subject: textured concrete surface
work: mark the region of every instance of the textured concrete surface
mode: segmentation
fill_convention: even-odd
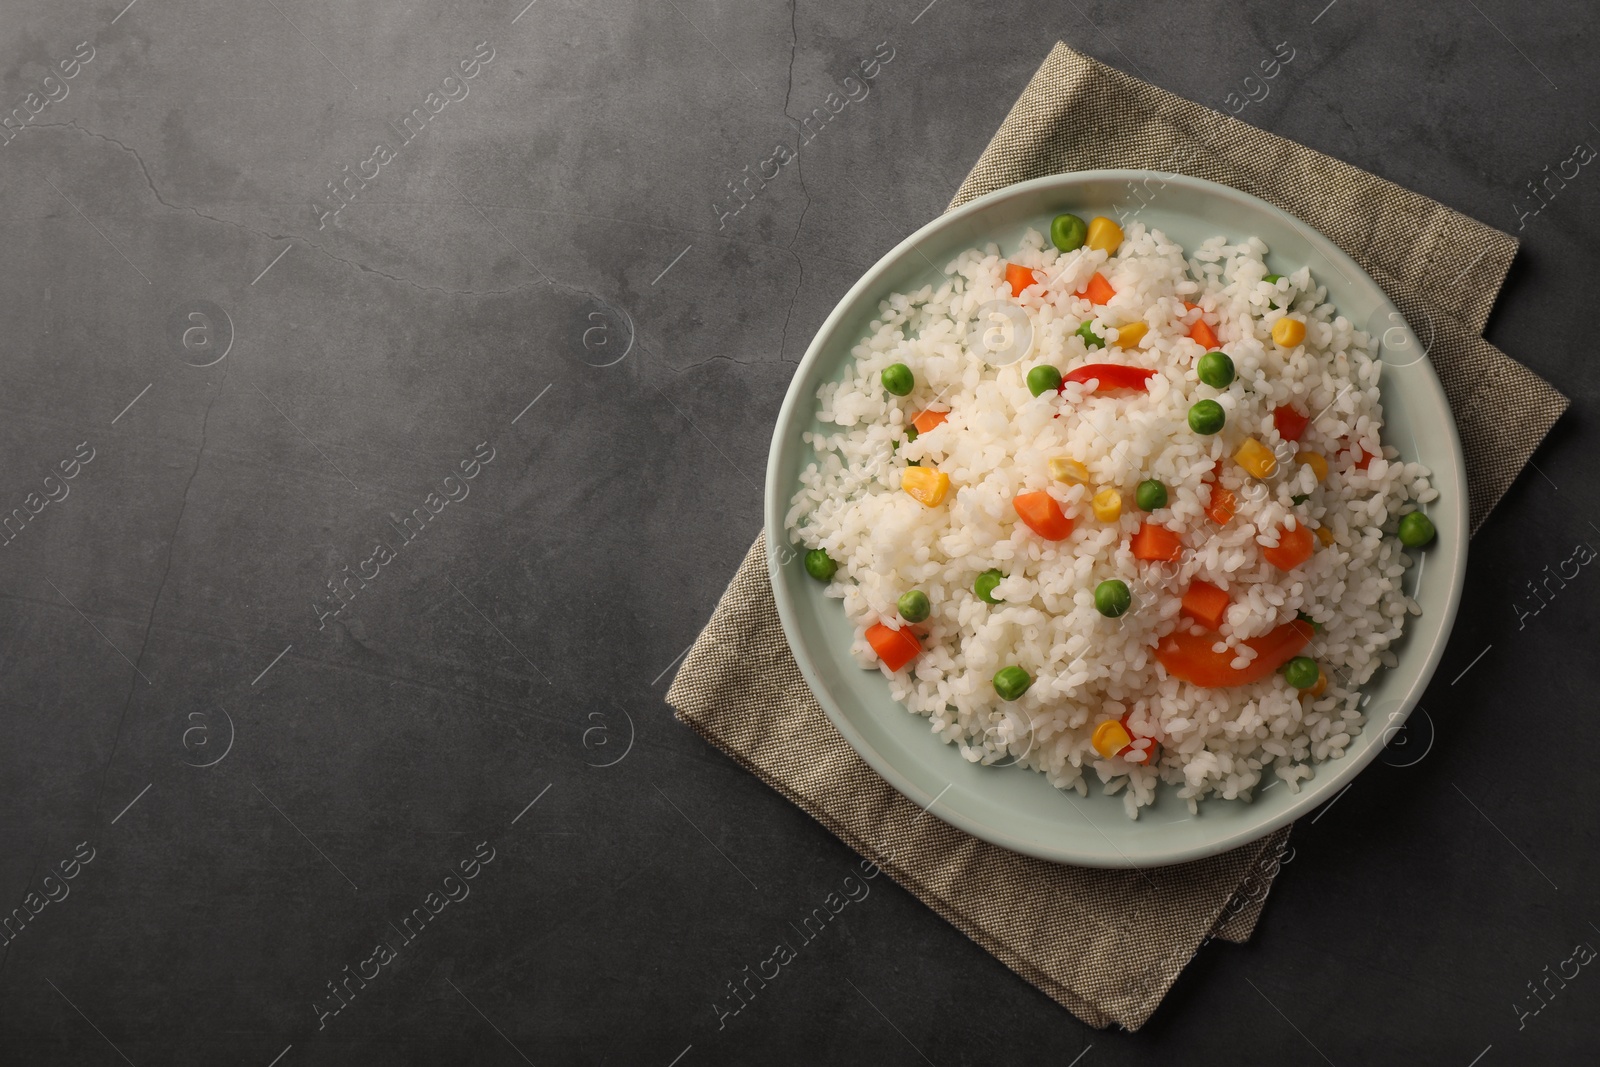
[[[17,0],[4,13],[0,87],[24,128],[1,149],[0,511],[32,514],[0,555],[0,901],[31,916],[0,952],[0,1061],[7,1064],[728,1063],[1581,1063],[1600,1045],[1600,976],[1567,959],[1598,930],[1592,574],[1529,591],[1586,540],[1599,545],[1592,328],[1598,179],[1585,168],[1536,213],[1528,185],[1599,137],[1594,7],[1586,4],[1289,2],[737,4],[711,0],[376,3]],[[1573,397],[1576,405],[1476,541],[1463,615],[1414,737],[1294,836],[1294,851],[1251,945],[1207,947],[1142,1034],[1090,1031],[884,880],[720,1030],[712,1002],[847,873],[855,857],[821,828],[672,721],[661,696],[756,530],[768,434],[793,367],[830,307],[865,267],[942,206],[1055,39],[1219,108],[1280,40],[1298,57],[1245,117],[1516,232],[1526,241],[1489,335]],[[727,183],[760,166],[808,111],[882,46],[893,52],[870,84],[749,206],[730,218]]]

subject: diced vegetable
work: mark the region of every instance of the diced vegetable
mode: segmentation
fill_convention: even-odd
[[[1079,216],[1064,212],[1053,219],[1050,232],[1052,242],[1057,249],[1063,252],[1070,252],[1082,247],[1087,236],[1088,226]]]
[[[915,378],[913,373],[904,363],[895,363],[884,369],[880,376],[882,384],[887,391],[896,396],[906,396],[912,391],[915,385]]]
[[[1310,422],[1310,418],[1286,403],[1275,408],[1273,414],[1274,425],[1280,437],[1287,441],[1298,442]]]
[[[1232,359],[1226,353],[1219,351],[1211,351],[1201,356],[1196,365],[1197,376],[1202,383],[1217,389],[1225,388],[1232,383],[1235,377],[1235,369]]]
[[[917,430],[918,434],[930,432],[947,421],[950,412],[926,410],[916,415],[912,420],[912,426]]]
[[[1114,488],[1108,487],[1097,492],[1092,499],[1091,506],[1095,517],[1101,522],[1114,522],[1120,517],[1122,503],[1120,492]]]
[[[1175,562],[1181,558],[1182,543],[1179,535],[1168,529],[1147,522],[1142,524],[1130,540],[1130,548],[1135,558],[1146,561],[1158,561]]]
[[[1194,579],[1181,600],[1181,613],[1193,619],[1208,629],[1216,630],[1221,627],[1230,603],[1229,595],[1219,587],[1200,579]]]
[[[1091,249],[1105,251],[1110,255],[1115,254],[1124,236],[1121,227],[1111,219],[1102,216],[1093,218],[1088,224],[1087,233],[1087,244]]]
[[[993,591],[1004,578],[1004,574],[999,569],[989,569],[979,575],[974,582],[974,593],[983,601],[991,605],[1001,603],[1002,600],[993,596]]]
[[[1053,392],[1058,392],[1062,382],[1061,374],[1056,368],[1047,364],[1041,364],[1030,369],[1026,375],[1025,382],[1031,394],[1036,397],[1048,391]]]
[[[1131,605],[1131,592],[1126,583],[1118,579],[1109,579],[1097,584],[1093,597],[1097,611],[1104,616],[1115,619],[1126,613]]]
[[[804,558],[804,568],[810,576],[819,581],[825,582],[831,580],[837,570],[837,564],[823,549],[813,549],[806,552]]]
[[[1398,524],[1398,536],[1402,544],[1409,548],[1421,548],[1432,542],[1436,536],[1436,527],[1426,515],[1419,511],[1412,511],[1403,516]]]
[[[1198,434],[1209,436],[1220,432],[1226,424],[1226,411],[1217,401],[1210,399],[1202,399],[1191,406],[1187,418],[1188,423],[1192,431]]]
[[[1076,297],[1087,299],[1092,303],[1098,305],[1107,304],[1117,293],[1101,273],[1097,272],[1090,279],[1084,289],[1074,294]]]
[[[1091,320],[1085,320],[1075,331],[1078,336],[1083,339],[1087,347],[1105,347],[1105,341],[1093,331]]]
[[[1299,345],[1304,341],[1306,334],[1306,327],[1304,323],[1296,319],[1285,317],[1278,320],[1274,325],[1271,332],[1274,341],[1284,348],[1293,348]]]
[[[1117,327],[1117,336],[1113,344],[1119,347],[1136,347],[1148,331],[1148,325],[1142,321],[1131,323]]]
[[[1311,467],[1316,478],[1319,482],[1326,479],[1330,469],[1327,460],[1318,453],[1307,451],[1301,451],[1296,454],[1295,458],[1297,462]]]
[[[1012,665],[1001,669],[993,677],[992,684],[997,694],[1004,700],[1013,701],[1021,697],[1031,686],[1033,679],[1026,670],[1019,666]]]
[[[1304,656],[1296,656],[1288,661],[1283,670],[1287,683],[1296,689],[1307,690],[1316,685],[1322,673],[1320,667],[1314,659]]]
[[[943,500],[948,490],[950,482],[948,475],[932,467],[908,466],[902,474],[902,489],[927,507],[937,507]]]
[[[1264,635],[1243,642],[1257,653],[1245,668],[1235,669],[1231,664],[1237,653],[1230,649],[1220,653],[1212,651],[1220,636],[1213,632],[1198,634],[1174,631],[1157,644],[1155,656],[1171,676],[1204,688],[1222,688],[1252,683],[1268,677],[1301,650],[1310,640],[1312,629],[1309,624],[1297,620],[1278,626]]]
[[[1233,516],[1237,508],[1237,501],[1233,492],[1214,482],[1211,485],[1211,493],[1210,502],[1206,508],[1206,512],[1212,520],[1220,525],[1225,525]]]
[[[1060,506],[1046,491],[1031,491],[1014,496],[1013,505],[1019,518],[1028,528],[1041,537],[1051,541],[1063,540],[1072,533],[1074,522],[1064,514]]]
[[[1319,666],[1317,679],[1314,685],[1308,689],[1302,691],[1301,696],[1306,697],[1315,698],[1321,696],[1328,686],[1328,681],[1326,673]]]
[[[1316,538],[1326,547],[1334,544],[1335,538],[1331,530],[1326,527],[1318,527],[1315,531]]]
[[[876,623],[867,629],[865,635],[868,642],[882,663],[892,672],[897,672],[921,653],[920,641],[907,629],[895,629],[881,623]]]
[[[1248,437],[1242,444],[1235,454],[1234,459],[1252,476],[1259,479],[1270,477],[1276,469],[1277,464],[1276,459],[1272,452],[1253,437]]]
[[[919,623],[926,620],[931,612],[931,605],[928,596],[922,591],[915,588],[902,594],[897,601],[897,609],[900,616],[910,623]]]
[[[1168,489],[1161,481],[1154,479],[1148,479],[1140,482],[1136,488],[1135,498],[1136,504],[1141,510],[1153,511],[1166,506],[1168,502]]]
[[[1005,271],[1005,279],[1012,291],[1014,296],[1020,297],[1024,290],[1037,283],[1033,269],[1012,263],[1007,263]]]
[[[1118,364],[1102,363],[1080,365],[1062,377],[1064,382],[1084,383],[1092,379],[1098,380],[1097,391],[1116,388],[1131,388],[1147,391],[1149,379],[1155,375],[1156,371]]]
[[[1278,546],[1262,549],[1262,556],[1270,563],[1282,570],[1289,571],[1299,566],[1311,558],[1315,549],[1315,541],[1313,533],[1301,522],[1292,530],[1280,526]]]
[[[1203,347],[1209,349],[1214,349],[1221,343],[1213,328],[1202,319],[1197,319],[1188,332],[1187,336]]]
[[[1098,724],[1091,735],[1091,744],[1098,753],[1105,758],[1111,758],[1130,744],[1134,740],[1122,723],[1115,718]]]
[[[1066,457],[1057,456],[1047,459],[1047,469],[1052,479],[1066,483],[1088,484],[1090,474],[1086,466],[1077,460]]]

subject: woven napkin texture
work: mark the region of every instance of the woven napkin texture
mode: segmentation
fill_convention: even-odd
[[[998,959],[1091,1026],[1137,1029],[1145,1023],[1189,959],[1212,937],[1241,942],[1249,937],[1285,855],[1289,829],[1210,859],[1151,870],[1088,869],[1047,862],[1005,850],[957,830],[907,800],[865,764],[830,723],[798,670],[782,630],[769,581],[764,536],[757,538],[666,696],[682,721],[808,813]],[[1010,184],[1056,172],[1102,168],[1143,168],[1210,179],[1258,195],[1332,238],[1376,279],[1416,328],[1447,391],[1466,451],[1474,529],[1490,511],[1566,405],[1566,398],[1480,337],[1517,245],[1514,239],[1384,180],[1156,88],[1057,43],[963,184],[950,207]]]

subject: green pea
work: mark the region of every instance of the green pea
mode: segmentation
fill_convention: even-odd
[[[1317,622],[1307,613],[1300,610],[1297,614],[1297,620],[1305,622],[1312,626],[1315,632],[1322,632],[1323,628],[1322,624]]]
[[[906,439],[908,443],[916,440],[920,433],[916,425],[907,423],[904,430]]]
[[[1283,278],[1281,275],[1273,274],[1268,274],[1263,279],[1264,282],[1274,285]],[[1274,302],[1269,301],[1269,309],[1277,309],[1278,305]]]
[[[825,582],[831,580],[837,570],[837,564],[823,549],[815,549],[807,551],[804,558],[804,567],[808,574],[816,580]]]
[[[1030,369],[1026,376],[1026,383],[1032,395],[1036,397],[1046,392],[1054,392],[1060,389],[1062,382],[1062,375],[1055,367],[1045,364],[1041,364]]]
[[[999,569],[990,569],[979,575],[974,582],[974,591],[981,600],[991,605],[1001,603],[1001,599],[995,598],[992,594],[997,585],[1004,579],[1005,575]]]
[[[997,694],[1004,700],[1013,701],[1021,697],[1031,686],[1033,679],[1025,669],[1014,665],[1003,668],[993,676],[993,685]]]
[[[1432,542],[1436,535],[1436,527],[1426,515],[1419,511],[1413,511],[1402,517],[1398,527],[1398,535],[1402,544],[1409,548],[1421,548]]]
[[[1297,494],[1291,497],[1291,503],[1295,505],[1299,505],[1304,503],[1310,499],[1310,494]]]
[[[915,378],[913,373],[905,364],[895,363],[884,369],[881,374],[881,380],[884,387],[891,394],[902,397],[910,394],[915,386]]]
[[[1073,214],[1065,213],[1055,217],[1052,222],[1050,232],[1052,242],[1057,249],[1063,252],[1074,251],[1082,246],[1087,236],[1087,226],[1083,219]]]
[[[918,623],[927,619],[932,611],[928,596],[920,590],[914,589],[904,593],[898,598],[897,607],[899,613],[907,622]]]
[[[1128,611],[1131,605],[1131,593],[1126,583],[1116,578],[1100,582],[1094,592],[1094,600],[1096,608],[1102,615],[1111,618],[1120,617]]]
[[[1219,351],[1205,353],[1196,364],[1198,380],[1207,385],[1218,389],[1226,388],[1235,379],[1235,368],[1232,360],[1226,353]]]
[[[1226,412],[1216,400],[1205,399],[1197,402],[1189,409],[1188,422],[1191,429],[1196,433],[1204,435],[1212,435],[1220,432],[1226,422]]]
[[[1286,679],[1291,686],[1301,690],[1310,689],[1316,685],[1320,676],[1320,670],[1316,661],[1309,657],[1299,656],[1291,659],[1285,666],[1283,670]]]
[[[1135,500],[1138,507],[1145,511],[1153,511],[1166,506],[1168,502],[1168,489],[1160,480],[1150,479],[1140,482],[1136,489]]]
[[[1088,347],[1105,347],[1105,341],[1098,335],[1093,332],[1091,321],[1085,320],[1076,331],[1077,335],[1084,340]]]

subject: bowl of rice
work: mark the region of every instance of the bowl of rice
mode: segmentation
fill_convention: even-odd
[[[1094,866],[1154,866],[1201,858],[1260,838],[1332,798],[1401,731],[1438,664],[1457,610],[1469,532],[1464,462],[1448,403],[1421,344],[1376,283],[1330,241],[1260,199],[1203,180],[1134,170],[1058,175],[1010,186],[940,217],[891,250],[843,298],[810,345],[780,411],[769,459],[764,518],[775,602],[799,668],[832,722],[867,763],[919,807],[984,840],[1049,860]]]

